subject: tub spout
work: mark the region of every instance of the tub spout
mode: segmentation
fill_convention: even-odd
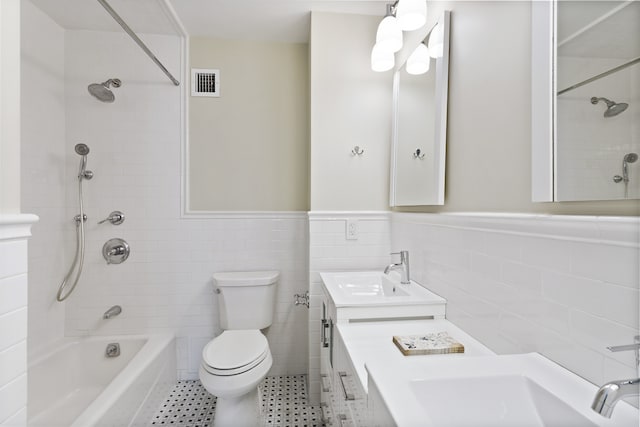
[[[109,319],[112,317],[119,315],[122,311],[122,310],[121,306],[117,305],[115,305],[107,310],[104,314],[103,317],[105,319]]]

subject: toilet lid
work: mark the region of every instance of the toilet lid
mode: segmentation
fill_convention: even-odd
[[[235,330],[233,331],[225,331],[206,345],[203,350],[203,361],[205,365],[216,370],[231,370],[235,371],[239,368],[245,367],[249,369],[265,358],[268,351],[268,342],[264,335],[258,330]]]

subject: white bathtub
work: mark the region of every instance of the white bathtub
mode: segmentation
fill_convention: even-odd
[[[66,338],[52,350],[48,351],[28,366],[28,426],[55,426],[76,427],[99,426],[137,426],[148,425],[151,418],[168,391],[176,382],[175,340],[172,334],[161,335]],[[110,358],[104,355],[108,343],[120,343],[121,356]]]

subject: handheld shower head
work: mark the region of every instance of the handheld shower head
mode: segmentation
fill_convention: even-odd
[[[115,97],[113,93],[109,88],[110,84],[111,85],[116,88],[120,87],[122,83],[120,79],[114,78],[99,84],[95,83],[88,86],[88,90],[90,94],[102,102],[106,102],[110,103],[114,101]]]
[[[75,152],[80,155],[85,156],[90,152],[90,151],[89,147],[85,144],[84,143],[80,143],[75,145]]]
[[[637,153],[628,153],[623,157],[623,161],[624,161],[627,163],[633,163],[637,161],[639,157]]]
[[[80,143],[75,145],[75,152],[81,156],[81,160],[79,168],[78,177],[79,180],[86,179],[90,180],[93,176],[93,172],[86,169],[87,159],[87,155],[90,151],[89,147],[86,144]]]
[[[623,174],[623,179],[624,183],[628,183],[629,179],[628,164],[633,163],[637,161],[639,157],[637,153],[628,153],[624,155],[623,160],[622,170]]]
[[[628,108],[628,103],[618,103],[614,102],[602,97],[591,97],[590,102],[594,105],[598,104],[601,100],[605,102],[607,106],[607,108],[604,113],[604,117],[607,118],[616,116],[624,111]]]

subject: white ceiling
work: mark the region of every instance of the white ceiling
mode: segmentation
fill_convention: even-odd
[[[190,36],[290,42],[308,42],[310,10],[319,11],[385,16],[386,4],[393,0],[169,0]],[[96,0],[30,0],[64,28],[105,31],[121,31],[121,29]],[[136,33],[176,34],[176,30],[164,12],[161,0],[107,0],[112,7]]]
[[[387,4],[394,0],[168,0],[178,15],[189,35],[218,38],[290,42],[308,42],[310,11],[318,11],[372,15],[383,17]],[[640,55],[640,1],[608,1],[560,1],[558,22],[559,40],[563,40],[586,28],[620,5],[627,4],[621,11],[561,46],[561,55],[576,56],[592,55],[596,49],[606,53],[603,57],[629,57]],[[106,31],[123,31],[96,0],[30,0],[38,7],[50,16],[64,28]],[[163,0],[108,0],[111,5],[136,33],[176,34],[177,30],[165,12]]]

